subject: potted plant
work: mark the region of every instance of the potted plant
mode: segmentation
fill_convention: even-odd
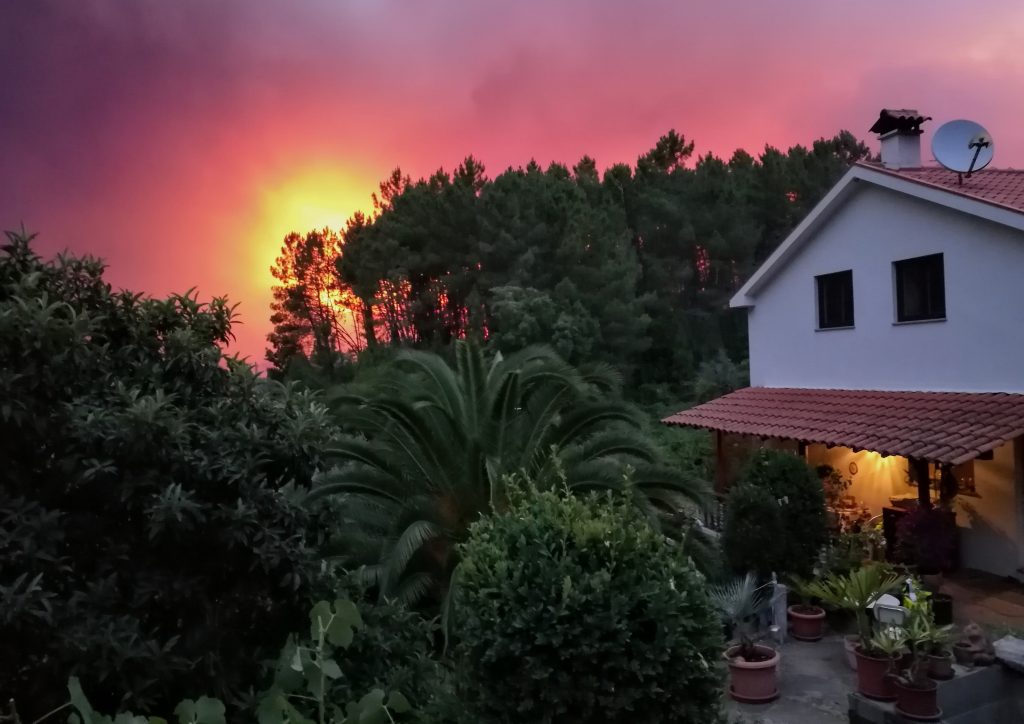
[[[901,662],[907,651],[906,647],[907,643],[906,637],[902,628],[894,626],[887,626],[876,632],[870,642],[870,649],[880,658],[884,658],[887,662],[881,678],[881,686],[879,690],[882,695],[875,698],[891,700],[895,699],[894,678],[901,669]]]
[[[954,656],[952,647],[956,637],[953,625],[939,625],[934,616],[934,605],[931,610],[933,615],[929,638],[927,642],[927,674],[931,679],[944,680],[952,679],[955,674],[953,667]]]
[[[896,711],[906,718],[921,721],[935,721],[941,718],[942,712],[937,703],[937,683],[927,676],[929,654],[932,649],[935,636],[935,628],[930,608],[926,601],[910,608],[910,616],[904,628],[905,639],[911,655],[911,665],[893,680],[896,696]]]
[[[842,575],[836,575],[808,584],[807,590],[825,604],[850,611],[855,617],[857,624],[857,634],[854,642],[847,636],[846,643],[848,650],[852,648],[858,680],[858,692],[871,698],[890,700],[894,697],[892,689],[886,678],[891,668],[891,657],[872,645],[873,629],[868,607],[881,595],[896,590],[901,584],[902,578],[883,564],[871,564]]]
[[[777,651],[770,646],[757,642],[765,636],[759,629],[758,622],[759,614],[765,603],[764,586],[759,586],[755,574],[747,573],[743,578],[711,588],[710,594],[713,603],[718,607],[732,634],[733,641],[727,648],[724,654],[729,666],[730,674],[729,692],[733,699],[745,703],[765,703],[778,697],[777,667],[780,657]]]
[[[797,640],[811,642],[820,640],[824,636],[825,620],[826,614],[824,608],[813,603],[815,599],[814,593],[808,582],[798,577],[793,577],[790,582],[790,587],[802,602],[790,605],[787,609],[791,635]]]

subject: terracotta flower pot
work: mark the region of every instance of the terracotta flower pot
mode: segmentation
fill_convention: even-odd
[[[846,657],[850,670],[857,671],[857,660],[855,652],[856,649],[859,645],[859,637],[856,635],[846,635],[843,640]]]
[[[893,684],[897,697],[895,707],[898,713],[909,719],[920,721],[936,721],[941,718],[942,712],[937,703],[937,684],[933,681],[928,680],[920,685],[909,686],[897,679]]]
[[[825,610],[817,606],[794,605],[787,608],[789,618],[791,635],[797,640],[806,641],[818,641],[824,636]]]
[[[891,674],[895,673],[895,658],[870,656],[864,653],[862,648],[858,647],[855,651],[857,662],[857,670],[858,692],[867,697],[883,701],[891,701],[897,698],[893,687]]]
[[[970,643],[964,642],[955,642],[953,649],[954,656],[958,664],[965,666],[973,666],[974,658],[974,650]]]
[[[755,645],[755,650],[765,660],[757,661],[747,661],[739,657],[739,646],[732,646],[724,652],[730,668],[730,695],[734,700],[744,703],[764,703],[776,699],[779,694],[777,682],[777,667],[780,657],[777,651],[766,645]]]
[[[953,654],[946,652],[940,655],[928,655],[928,676],[933,679],[940,680],[948,680],[954,678],[955,673],[952,667],[953,663]]]

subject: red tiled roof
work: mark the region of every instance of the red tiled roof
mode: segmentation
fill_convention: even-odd
[[[938,187],[965,196],[1019,211],[1024,211],[1024,170],[1008,169],[986,169],[974,174],[969,178],[964,177],[960,184],[957,174],[941,167],[928,167],[893,170],[884,168],[877,164],[863,163],[866,167],[923,184]]]
[[[666,418],[661,422],[762,437],[783,438],[874,451],[886,455],[912,456],[935,462],[958,464],[974,458],[1024,433],[1024,394],[885,391],[747,387]]]

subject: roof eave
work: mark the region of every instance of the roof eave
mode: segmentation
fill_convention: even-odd
[[[855,182],[862,181],[971,215],[1020,231],[1024,231],[1024,211],[956,192],[928,182],[903,176],[894,171],[856,163],[850,169],[808,214],[805,218],[779,245],[729,301],[731,308],[754,307],[758,291],[797,253],[804,242],[856,189]]]

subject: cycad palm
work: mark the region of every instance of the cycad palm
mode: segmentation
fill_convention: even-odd
[[[604,367],[585,374],[568,365],[546,348],[530,348],[505,359],[498,355],[489,360],[475,344],[457,342],[454,369],[437,355],[410,350],[399,354],[392,378],[368,395],[343,399],[344,420],[358,432],[340,441],[332,451],[336,467],[323,475],[313,497],[338,495],[343,521],[339,552],[349,564],[365,564],[364,571],[383,595],[412,601],[430,593],[442,597],[456,562],[455,547],[478,516],[504,508],[504,483],[512,474],[522,474],[540,488],[566,484],[572,491],[630,487],[636,492],[637,501],[654,515],[700,501],[706,487],[658,464],[658,451],[640,434],[641,416],[617,397],[615,375]]]

